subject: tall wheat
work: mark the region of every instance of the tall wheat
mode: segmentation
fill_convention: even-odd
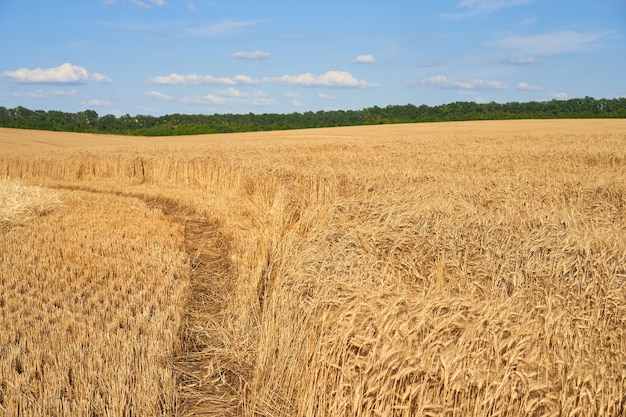
[[[144,201],[165,213],[178,231],[165,240],[184,244],[191,268],[185,296],[170,304],[182,316],[180,353],[174,361],[182,414],[294,416],[379,415],[519,416],[614,416],[626,413],[626,232],[626,126],[622,120],[606,121],[531,121],[384,126],[150,140],[128,143],[109,137],[114,146],[23,153],[18,149],[0,155],[0,172],[32,183],[75,190],[88,189],[123,200]],[[134,405],[143,401],[144,390],[130,400]],[[170,201],[177,208],[169,210],[158,202]],[[105,222],[93,229],[106,230],[113,227]],[[29,395],[27,385],[20,385],[20,395]],[[2,378],[8,388],[14,376]],[[163,272],[149,272],[157,281]],[[98,412],[113,410],[106,403]],[[138,265],[146,255],[136,254]]]

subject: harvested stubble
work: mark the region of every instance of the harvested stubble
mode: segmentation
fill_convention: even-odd
[[[8,174],[51,185],[88,186],[107,191],[172,198],[220,225],[228,243],[226,258],[233,281],[222,289],[229,293],[207,297],[221,308],[194,309],[193,340],[206,336],[206,345],[197,344],[192,356],[198,395],[214,395],[227,401],[198,400],[194,413],[282,416],[404,415],[491,416],[614,416],[626,414],[626,124],[621,120],[607,121],[530,121],[387,126],[188,138],[159,139],[149,147],[65,150],[38,156],[0,155],[0,168]]]
[[[178,225],[172,224],[158,211],[135,199],[85,193],[37,189],[38,195],[51,193],[64,204],[44,215],[4,229],[0,246],[0,415],[58,416],[141,415],[170,415],[177,411],[178,398],[174,372],[171,367],[173,351],[179,347],[178,332],[182,318],[180,307],[189,270]]]

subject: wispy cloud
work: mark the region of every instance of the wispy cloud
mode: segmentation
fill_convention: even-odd
[[[542,90],[542,87],[530,84],[526,82],[521,82],[517,84],[517,89],[525,91],[538,91]]]
[[[360,55],[356,57],[353,61],[350,62],[354,63],[373,64],[378,64],[377,60],[370,54],[366,55]]]
[[[262,51],[247,52],[241,51],[242,52],[237,52],[232,55],[234,57],[240,59],[252,60],[256,60],[269,59],[270,57],[270,53]]]
[[[11,95],[16,98],[38,99],[42,98],[53,97],[65,97],[74,98],[78,97],[78,92],[76,89],[68,90],[55,89],[47,91],[41,90],[18,92],[13,92]]]
[[[15,92],[11,93],[11,96],[15,98],[26,99],[39,99],[48,97],[49,95],[44,92],[40,90],[36,90],[38,91]]]
[[[105,75],[98,73],[90,73],[86,68],[68,63],[64,63],[62,66],[44,69],[40,68],[33,69],[23,68],[12,71],[5,71],[2,73],[3,77],[14,83],[29,84],[85,84],[90,82],[103,83],[110,83],[111,79]]]
[[[533,65],[539,63],[539,61],[532,57],[529,57],[525,58],[511,58],[503,60],[502,63],[509,65],[522,66]]]
[[[612,32],[585,33],[581,32],[563,30],[551,33],[537,35],[523,36],[507,36],[495,41],[488,42],[487,45],[498,47],[504,49],[511,49],[516,50],[522,55],[551,55],[576,52],[583,52],[597,49],[601,47],[598,41],[609,36]]]
[[[318,96],[319,97],[326,100],[335,100],[338,98],[333,96],[332,96],[325,93],[319,93]]]
[[[144,95],[146,97],[161,100],[173,100],[176,98],[175,97],[156,91],[152,90],[154,91],[145,92]]]
[[[82,104],[90,106],[109,106],[112,104],[111,101],[107,100],[97,99],[91,99],[89,100],[83,101]]]
[[[262,81],[280,85],[295,85],[303,87],[322,87],[345,88],[366,88],[377,87],[377,84],[355,78],[351,73],[343,71],[329,71],[320,75],[315,75],[311,73],[307,73],[296,75],[285,75],[281,77],[264,77]]]
[[[69,97],[74,98],[78,97],[78,93],[76,89],[66,90],[62,90],[56,89],[48,92],[47,93],[48,95],[53,96]]]
[[[291,99],[291,103],[296,107],[301,107],[305,106],[305,103],[300,100],[302,96],[296,93],[288,92],[286,92],[282,94],[285,97]]]
[[[187,30],[186,33],[191,36],[211,38],[215,38],[235,35],[241,33],[245,29],[259,24],[259,21],[240,21],[227,20],[217,23],[209,24],[196,28]]]
[[[144,0],[146,1],[138,0],[131,0],[131,3],[139,8],[146,9],[151,9],[153,5],[156,6],[162,6],[166,3],[165,2],[164,0]]]
[[[95,82],[98,83],[111,83],[111,79],[105,75],[98,73],[92,73],[90,79]]]
[[[472,97],[475,102],[480,103],[484,103],[485,101],[483,97],[478,95],[476,92],[469,90],[461,90],[457,92],[459,93],[457,94],[464,96]]]
[[[569,96],[567,93],[563,92],[558,92],[554,93],[550,93],[550,96],[555,99],[560,100],[566,100],[570,97]]]
[[[434,68],[442,66],[443,63],[441,61],[437,60],[430,60],[432,61],[428,61],[420,63],[416,65],[419,68]]]
[[[455,78],[451,78],[441,75],[423,79],[419,81],[419,84],[429,86],[440,88],[465,89],[503,89],[508,88],[505,84],[499,81],[491,80],[482,80],[478,79],[470,80],[460,80]]]
[[[510,7],[517,6],[531,2],[533,0],[461,0],[457,7],[465,11],[454,13],[444,13],[442,17],[453,20],[466,18],[481,15],[493,13],[501,9]]]
[[[258,84],[259,81],[251,77],[244,75],[237,75],[231,78],[225,77],[215,77],[211,75],[204,75],[190,74],[184,75],[173,73],[166,76],[158,76],[149,78],[145,81],[150,84],[167,85],[187,86],[196,85],[229,85],[233,86],[238,85],[251,85]]]

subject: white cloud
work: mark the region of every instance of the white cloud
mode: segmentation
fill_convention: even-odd
[[[254,85],[259,84],[259,81],[249,76],[243,75],[236,75],[233,79],[237,84],[244,85]]]
[[[259,90],[251,93],[245,93],[241,91],[234,88],[230,88],[226,90],[217,89],[219,90],[214,90],[214,94],[225,97],[238,98],[267,97],[267,93]]]
[[[456,13],[446,13],[441,16],[450,19],[459,19],[492,13],[501,9],[520,5],[528,3],[533,0],[461,0],[458,7],[465,10],[464,12]]]
[[[36,90],[38,91],[19,92],[15,92],[11,93],[11,96],[15,98],[19,98],[34,99],[45,98],[49,96],[44,92],[40,90]]]
[[[585,33],[565,30],[547,34],[524,36],[508,36],[495,41],[489,42],[488,45],[494,46],[505,49],[511,49],[518,50],[520,54],[529,55],[552,55],[564,53],[587,51],[596,49],[600,47],[596,42],[601,39],[609,35],[609,32],[595,33]]]
[[[144,93],[144,96],[151,98],[162,100],[172,100],[176,99],[172,96],[171,96],[161,93],[157,91],[151,91]]]
[[[377,87],[377,84],[361,80],[356,79],[351,73],[343,71],[329,71],[320,75],[309,73],[294,75],[285,75],[281,77],[264,77],[262,81],[274,84],[285,85],[295,85],[305,87],[322,87],[345,88],[362,88]]]
[[[305,103],[300,100],[301,96],[300,94],[290,92],[286,92],[282,94],[284,95],[283,96],[291,99],[291,102],[293,106],[298,107],[304,107]]]
[[[93,106],[107,106],[111,105],[111,102],[108,100],[92,99],[83,102],[84,105]]]
[[[248,76],[242,75],[238,75],[233,78],[220,77],[216,77],[209,75],[200,75],[194,74],[182,75],[174,73],[166,76],[158,76],[149,78],[145,81],[151,84],[168,85],[179,85],[183,86],[196,85],[208,85],[212,84],[231,85],[242,85],[240,84],[248,85],[257,84],[258,81]]]
[[[151,7],[147,4],[142,1],[138,0],[131,0],[132,3],[139,8],[146,9],[151,9]]]
[[[131,0],[131,3],[140,8],[145,9],[150,9],[152,8],[149,3],[153,5],[158,6],[162,6],[166,3],[165,2],[164,0],[145,0],[148,2],[148,3],[140,0]]]
[[[25,83],[23,84],[36,83],[85,84],[89,82],[104,83],[111,83],[110,78],[102,74],[96,73],[90,74],[86,68],[70,64],[69,62],[57,67],[45,69],[39,68],[33,69],[23,68],[12,71],[5,71],[1,74],[9,80],[15,83]]]
[[[183,103],[216,104],[226,105],[227,104],[270,105],[275,104],[275,99],[269,98],[265,92],[259,91],[248,93],[244,93],[238,90],[232,88],[227,90],[216,90],[211,94],[203,96],[184,97],[181,99]]]
[[[521,82],[517,84],[517,88],[520,90],[529,91],[538,91],[542,90],[542,87],[530,84],[526,82]]]
[[[457,92],[459,95],[473,97],[474,101],[478,103],[484,103],[485,101],[483,97],[479,96],[476,92],[469,90],[461,90]]]
[[[555,99],[560,100],[565,100],[569,98],[569,96],[567,93],[563,92],[559,92],[555,93],[550,93],[550,96]]]
[[[331,96],[327,94],[323,93],[319,93],[318,96],[323,99],[328,100],[336,100],[337,98],[338,97]]]
[[[47,94],[51,96],[61,96],[74,98],[78,97],[78,93],[76,89],[68,90],[62,90],[56,89],[48,92]]]
[[[248,93],[232,88],[224,90],[218,89],[209,94],[189,96],[175,97],[155,91],[145,92],[144,96],[155,99],[160,100],[170,101],[174,100],[183,103],[224,105],[237,104],[260,105],[272,105],[277,102],[268,96],[268,94],[260,90]]]
[[[198,11],[198,9],[194,2],[192,1],[188,1],[187,3],[187,7],[190,11],[194,12]]]
[[[110,78],[105,75],[98,73],[94,73],[91,75],[91,79],[95,82],[100,83],[111,83],[112,80]]]
[[[194,29],[187,29],[187,35],[211,38],[215,38],[234,35],[239,33],[246,28],[258,24],[258,21],[237,21],[228,20],[213,24],[207,25]]]
[[[474,79],[476,80],[461,80],[447,77],[442,75],[440,75],[422,79],[419,84],[441,88],[479,89],[504,89],[508,87],[500,81]]]
[[[243,52],[237,52],[232,55],[233,57],[241,59],[253,60],[264,59],[269,59],[271,55],[267,52],[261,51],[249,52],[245,52],[241,51]]]
[[[378,63],[376,59],[370,54],[366,55],[360,55],[355,58],[352,62],[353,63],[361,63],[372,64],[376,64]]]
[[[76,89],[69,90],[65,90],[55,89],[47,91],[40,90],[21,92],[13,92],[11,95],[16,98],[29,98],[27,99],[36,98],[59,97],[67,97],[74,98],[78,97],[78,93]]]

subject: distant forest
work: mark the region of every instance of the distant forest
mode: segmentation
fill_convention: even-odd
[[[587,97],[575,99],[527,102],[492,103],[456,102],[437,106],[393,105],[382,108],[377,106],[356,110],[338,110],[283,114],[225,114],[203,115],[172,114],[158,117],[146,115],[133,116],[126,114],[119,117],[112,115],[99,116],[94,110],[71,113],[56,111],[30,110],[21,106],[11,109],[0,107],[0,127],[75,132],[152,136],[183,135],[259,131],[382,124],[480,120],[583,118],[626,118],[626,98],[608,99],[597,99]]]

